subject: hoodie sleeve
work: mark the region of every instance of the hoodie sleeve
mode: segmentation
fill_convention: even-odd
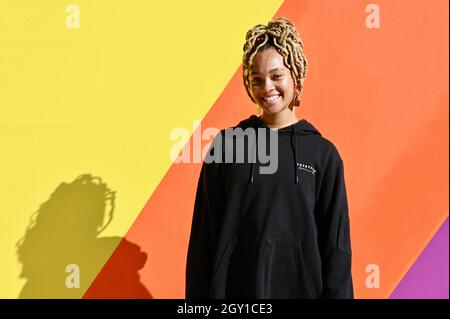
[[[344,177],[344,165],[337,151],[333,146],[333,151],[329,155],[325,166],[318,196],[316,203],[316,209],[315,213],[318,226],[318,236],[322,262],[323,290],[322,298],[353,299],[353,287],[351,271],[351,252],[350,227],[347,198]]]
[[[220,164],[214,162],[210,163],[203,162],[198,182],[194,206],[191,230],[188,248],[186,268],[186,287],[185,294],[187,299],[209,298],[209,293],[211,282],[215,242],[214,220],[221,206],[221,182]],[[210,147],[209,153],[214,148]]]

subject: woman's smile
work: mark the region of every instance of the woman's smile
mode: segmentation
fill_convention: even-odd
[[[270,95],[266,97],[263,97],[262,99],[267,106],[269,106],[269,107],[274,105],[278,102],[281,97],[279,94],[274,94],[276,95]]]

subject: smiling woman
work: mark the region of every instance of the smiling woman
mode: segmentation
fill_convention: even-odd
[[[259,117],[254,115],[235,126],[243,131],[251,129],[260,137],[269,131],[277,135],[277,147],[273,148],[270,142],[267,152],[277,161],[276,169],[266,174],[255,168],[264,166],[260,159],[229,163],[204,161],[200,175],[195,201],[186,267],[186,298],[353,298],[350,233],[343,163],[336,147],[305,119],[298,120],[293,107],[298,106],[307,68],[302,44],[293,24],[284,17],[269,22],[267,26],[258,25],[247,32],[243,61],[243,73],[244,85],[251,100],[261,107],[263,112]],[[258,150],[266,149],[266,140],[257,138],[254,147],[248,138],[243,153],[259,154]],[[212,143],[210,152],[221,159],[224,155],[220,144]],[[216,140],[222,140],[228,130],[224,128],[217,136]]]

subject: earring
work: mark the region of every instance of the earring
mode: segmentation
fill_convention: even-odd
[[[296,94],[295,99],[294,106],[298,106],[296,107],[300,106],[300,95],[298,94]]]
[[[256,114],[260,114],[261,110],[260,106],[257,104],[256,105]]]
[[[301,91],[295,93],[294,102],[294,106],[298,106],[296,107],[300,106],[300,99]]]

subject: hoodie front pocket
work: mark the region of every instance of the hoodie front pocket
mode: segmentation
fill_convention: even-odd
[[[228,240],[216,266],[214,269],[213,274],[213,278],[215,278],[223,269],[229,261],[230,257],[232,253],[237,240],[236,238],[232,238]]]
[[[262,280],[263,282],[261,294],[263,298],[285,299],[306,299],[311,297],[305,270],[303,257],[300,242],[283,239],[266,239],[265,244],[263,258],[264,263]]]
[[[230,259],[231,254],[232,254],[238,238],[232,238],[227,241],[224,249],[219,258],[217,263],[213,269],[211,286],[210,289],[210,298],[221,299],[225,298],[226,291],[226,287],[227,275]]]
[[[306,270],[306,266],[304,258],[303,253],[302,247],[300,242],[296,242],[297,263],[298,267],[297,267],[299,274],[300,282],[302,285],[305,294],[307,298],[311,298],[312,296],[309,284],[308,276]]]

